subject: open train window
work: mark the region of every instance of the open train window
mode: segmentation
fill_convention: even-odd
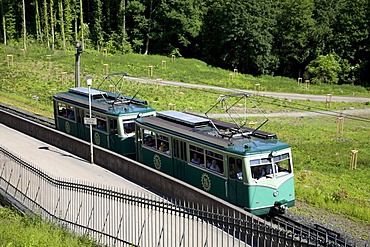
[[[75,111],[74,107],[63,103],[58,102],[58,115],[61,117],[71,120],[75,120]]]
[[[291,167],[290,163],[289,154],[287,153],[285,154],[284,154],[273,157],[273,160],[275,164],[276,169],[278,173],[291,173]]]
[[[122,123],[124,124],[123,125],[124,133],[131,136],[135,134],[135,122],[133,121],[126,121]]]

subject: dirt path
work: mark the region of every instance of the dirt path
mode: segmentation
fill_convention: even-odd
[[[192,88],[209,89],[232,93],[239,92],[254,94],[257,92],[250,90],[244,90],[231,88],[224,88],[216,86],[202,85],[196,84],[192,84],[180,82],[168,81],[160,79],[149,79],[130,77],[124,77],[128,80],[137,81],[137,82],[158,84],[175,86]],[[259,95],[264,96],[279,98],[301,100],[306,100],[308,99],[312,101],[327,101],[327,95],[298,94],[290,93],[268,92],[259,92]],[[360,97],[331,96],[331,102],[370,102],[370,98]]]

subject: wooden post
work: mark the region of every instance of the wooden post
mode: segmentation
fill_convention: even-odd
[[[173,55],[171,57],[171,62],[175,62],[176,57],[177,56]]]
[[[161,63],[162,69],[164,69],[162,68],[166,69],[166,61],[164,60],[162,60],[162,65]]]
[[[176,110],[176,104],[170,103],[168,103],[168,110]]]
[[[260,89],[260,84],[258,83],[259,84],[255,84],[255,87],[256,95],[259,95]]]
[[[310,80],[305,80],[305,89],[309,89],[309,86]]]
[[[297,81],[298,81],[298,85],[300,85],[302,82],[302,78],[300,76]]]
[[[337,120],[337,133],[341,134],[343,133],[343,129],[344,117],[338,117]]]
[[[107,57],[108,51],[107,53],[107,49],[103,49],[103,56]]]
[[[104,68],[104,73],[107,74],[108,74],[109,70],[109,65],[107,64],[103,64]]]
[[[149,77],[153,77],[153,66],[149,65],[148,68],[148,75]]]
[[[65,83],[67,72],[61,72],[61,82],[63,86]]]
[[[51,59],[51,55],[46,55],[46,57],[48,61],[48,69],[51,69],[51,63],[52,65]]]
[[[331,94],[327,94],[326,97],[326,107],[329,108],[331,107],[331,103],[332,95]]]
[[[233,80],[234,76],[234,74],[233,73],[229,73],[229,80]]]
[[[7,56],[7,61],[8,67],[13,66],[13,61],[14,63],[13,59],[13,55],[9,54]]]
[[[358,150],[351,150],[350,159],[350,168],[352,169],[356,169],[357,167],[357,160]]]
[[[238,70],[236,69],[234,69],[234,75],[235,79],[238,72]]]

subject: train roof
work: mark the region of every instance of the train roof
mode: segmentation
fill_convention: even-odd
[[[139,99],[97,89],[90,89],[91,101],[92,110],[107,114],[115,115],[137,114],[141,113],[154,112],[154,109],[148,106],[146,101]],[[62,92],[58,93],[53,96],[54,98],[63,102],[83,107],[88,109],[89,99],[89,92],[88,88],[82,87],[74,87],[76,88],[71,88],[66,92]]]
[[[223,121],[219,121],[188,113],[173,111],[164,111],[162,112],[157,112],[156,117],[154,116],[137,119],[138,122],[149,127],[157,129],[185,138],[208,145],[244,155],[282,149],[291,147],[289,145],[278,141],[276,134],[265,132],[258,130],[254,132],[254,129],[248,128],[242,128],[242,134],[238,135],[228,135],[236,126]]]

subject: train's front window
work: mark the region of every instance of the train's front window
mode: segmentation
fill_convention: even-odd
[[[291,167],[290,163],[289,154],[287,153],[285,154],[277,155],[273,157],[265,158],[254,159],[250,160],[250,163],[252,178],[257,180],[265,178],[272,178],[280,176],[291,173]]]
[[[127,122],[123,122],[124,133],[130,136],[134,135],[135,133],[135,125],[134,121],[125,121]]]

